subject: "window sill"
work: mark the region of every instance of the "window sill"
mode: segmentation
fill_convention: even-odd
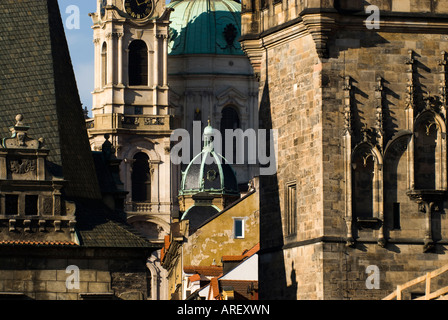
[[[360,228],[366,228],[373,229],[378,228],[381,224],[382,223],[381,219],[374,217],[368,218],[370,217],[360,218],[358,216],[357,221],[357,223]]]

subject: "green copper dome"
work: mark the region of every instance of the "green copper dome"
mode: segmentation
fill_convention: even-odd
[[[203,192],[214,194],[231,195],[239,195],[239,190],[236,175],[233,169],[220,154],[214,150],[213,141],[213,129],[209,124],[204,130],[204,146],[202,152],[197,155],[190,163],[182,174],[181,189],[179,195],[196,194]]]
[[[235,55],[243,55],[240,44],[238,41],[241,33],[241,4],[233,0],[175,0],[170,2],[167,6],[174,9],[171,15],[169,50],[169,55],[196,54],[212,54]]]

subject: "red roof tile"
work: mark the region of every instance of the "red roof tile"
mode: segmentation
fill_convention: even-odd
[[[191,276],[188,279],[190,283],[197,281],[199,281],[201,278],[200,274],[195,274]]]
[[[253,300],[254,298],[254,293],[258,291],[258,281],[236,280],[219,280],[219,284],[221,288],[224,287],[230,287],[233,289],[235,297],[233,297],[237,300],[245,299],[249,300]]]
[[[74,242],[66,241],[32,241],[12,240],[6,240],[4,241],[0,241],[0,245],[21,245],[42,246],[78,246],[78,244]]]
[[[211,294],[213,299],[219,300],[223,300],[222,299],[220,292],[218,278],[214,277],[216,278],[212,278],[210,284],[211,288],[210,289],[210,294]]]

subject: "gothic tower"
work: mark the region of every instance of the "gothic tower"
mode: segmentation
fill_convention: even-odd
[[[97,0],[97,13],[92,13],[95,55],[95,78],[93,94],[92,119],[88,121],[88,131],[92,149],[98,151],[106,140],[110,142],[116,157],[122,160],[120,167],[120,177],[126,191],[125,208],[129,222],[153,242],[160,242],[169,231],[170,216],[174,209],[177,185],[172,182],[175,175],[170,160],[170,137],[173,127],[173,117],[168,101],[167,64],[167,48],[169,19],[171,10],[166,8],[164,0]],[[158,268],[152,263],[152,268]],[[157,273],[161,270],[151,270]]]
[[[242,0],[242,45],[259,77],[260,120],[263,128],[278,130],[278,169],[276,175],[260,177],[260,298],[321,299],[383,299],[399,285],[447,264],[445,249],[448,238],[447,211],[446,108],[448,32],[448,1],[390,0],[281,0]],[[408,298],[416,297],[426,290],[422,288],[402,294]]]

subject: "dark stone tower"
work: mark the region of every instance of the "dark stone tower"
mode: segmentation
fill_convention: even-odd
[[[363,1],[310,0],[306,1],[243,0],[241,43],[260,79],[260,118],[264,129],[278,129],[278,170],[276,175],[261,177],[260,232],[261,241],[260,262],[260,298],[321,299],[378,299],[384,297],[401,284],[447,263],[443,248],[447,245],[448,227],[445,217],[447,208],[446,127],[446,68],[448,44],[447,30],[448,1],[387,0]],[[371,266],[377,271],[379,282],[372,286],[370,274]],[[406,297],[414,296],[419,292],[406,292]]]

